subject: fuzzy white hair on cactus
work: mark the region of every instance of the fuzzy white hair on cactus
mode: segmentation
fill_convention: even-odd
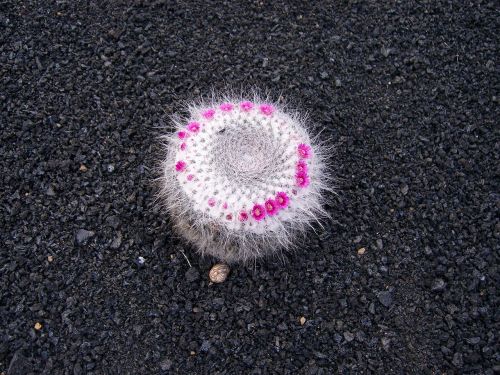
[[[283,106],[254,97],[250,100],[243,98],[226,98],[189,106],[187,118],[174,119],[175,131],[163,136],[163,145],[165,156],[161,163],[161,170],[159,200],[170,216],[174,229],[202,254],[208,254],[228,263],[253,261],[261,257],[292,249],[300,244],[312,222],[318,222],[329,215],[323,208],[324,192],[331,189],[325,162],[329,148],[313,139],[303,117],[295,112],[287,112]]]

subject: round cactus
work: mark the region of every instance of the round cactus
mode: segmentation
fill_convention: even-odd
[[[165,158],[162,162],[160,200],[171,216],[174,228],[203,254],[209,254],[225,262],[244,262],[292,248],[296,245],[311,223],[327,216],[322,207],[324,190],[329,190],[322,147],[312,140],[301,116],[296,113],[288,113],[278,105],[257,99],[233,99],[190,106],[188,117],[174,120],[176,131],[164,136]]]

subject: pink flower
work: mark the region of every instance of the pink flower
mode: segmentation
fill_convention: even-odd
[[[210,207],[214,207],[216,203],[216,202],[215,198],[209,198],[208,200],[208,204]]]
[[[272,105],[266,104],[261,104],[259,108],[262,114],[269,116],[270,115],[274,112],[274,107]]]
[[[301,160],[299,160],[296,165],[296,171],[298,172],[302,172],[307,173],[308,169],[307,163],[305,161]]]
[[[200,129],[200,124],[197,122],[190,122],[187,127],[190,132],[197,133]]]
[[[265,205],[266,211],[269,216],[273,216],[277,213],[278,209],[278,204],[272,199],[268,199],[265,203]]]
[[[264,206],[263,206],[259,204],[255,204],[252,209],[252,215],[255,220],[259,221],[263,220],[266,214],[266,210],[265,210]]]
[[[250,111],[253,107],[253,105],[252,103],[248,101],[245,101],[241,103],[240,104],[241,111],[242,110],[246,112]]]
[[[180,146],[180,149],[183,151],[186,149],[187,145],[184,141]]]
[[[239,217],[239,221],[243,222],[247,221],[249,216],[248,215],[246,212],[242,211],[241,213],[240,211]]]
[[[230,221],[231,221],[233,217],[232,218],[232,214],[227,214],[226,217],[227,220]]]
[[[309,175],[308,177],[307,173],[301,172],[297,172],[296,176],[296,182],[299,187],[303,188],[308,186],[310,182]]]
[[[226,202],[224,202],[222,206],[224,208],[222,209],[227,209],[228,207],[228,203]]]
[[[194,177],[194,175],[190,174],[187,176],[187,180],[190,181],[192,181]]]
[[[287,207],[289,203],[289,199],[288,195],[284,192],[279,192],[276,194],[276,198],[275,200],[277,204],[280,208],[285,208]]]
[[[301,143],[301,144],[298,145],[298,152],[300,157],[304,159],[306,159],[310,158],[311,154],[311,148],[309,145]]]
[[[185,170],[187,166],[187,164],[183,161],[178,161],[175,166],[176,171],[181,172]]]
[[[202,116],[206,119],[211,119],[213,118],[215,114],[215,110],[213,109],[209,109],[205,110],[202,114]]]
[[[184,139],[189,135],[184,131],[179,131],[177,134],[179,139]]]
[[[225,103],[221,104],[219,108],[223,111],[226,112],[228,112],[232,110],[233,108],[233,104],[229,103]]]

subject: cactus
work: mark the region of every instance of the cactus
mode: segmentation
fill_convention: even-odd
[[[170,215],[175,230],[203,254],[208,254],[229,263],[250,261],[297,247],[312,222],[329,216],[322,207],[325,190],[330,190],[330,183],[325,166],[325,146],[317,143],[309,136],[304,119],[296,113],[286,113],[285,108],[279,105],[263,101],[256,97],[251,100],[236,98],[190,106],[188,118],[174,119],[175,131],[163,136],[165,157],[161,163],[159,199]]]

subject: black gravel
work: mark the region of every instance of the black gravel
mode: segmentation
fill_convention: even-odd
[[[499,261],[498,120],[499,116],[498,3],[493,1],[258,1],[246,2],[178,1],[6,1],[0,2],[0,245],[0,374],[226,374],[439,373],[494,374],[500,372],[499,331]],[[154,206],[153,189],[156,132],[183,101],[227,87],[261,87],[302,107],[337,147],[333,159],[341,193],[328,208],[336,219],[284,264],[263,261],[254,268],[235,267],[225,284],[209,285],[207,275],[213,259],[202,259],[170,233],[168,222]]]

